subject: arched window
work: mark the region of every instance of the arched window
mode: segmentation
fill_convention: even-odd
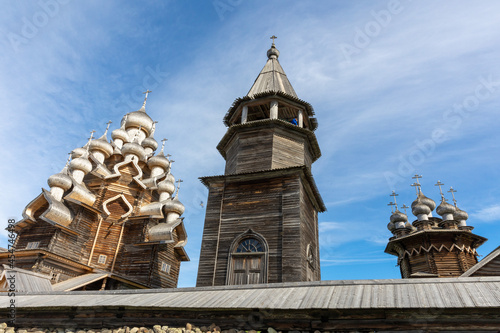
[[[233,285],[267,283],[267,258],[268,256],[267,245],[263,237],[250,230],[235,238],[230,249],[228,264],[228,272],[226,284]]]

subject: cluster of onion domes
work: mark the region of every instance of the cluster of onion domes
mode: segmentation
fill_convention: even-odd
[[[153,210],[159,210],[157,214],[149,214],[148,216],[162,217],[166,223],[174,222],[184,213],[185,207],[179,200],[179,186],[175,187],[175,179],[171,172],[172,162],[164,153],[164,142],[159,153],[155,155],[159,143],[154,138],[156,123],[145,111],[146,98],[140,109],[126,114],[121,121],[120,127],[111,132],[112,141],[108,141],[107,134],[111,122],[108,122],[106,130],[102,136],[93,140],[92,134],[85,146],[74,149],[71,153],[67,163],[62,171],[49,177],[48,184],[51,189],[51,194],[58,202],[63,203],[63,193],[77,190],[79,196],[90,197],[84,204],[91,205],[95,202],[95,195],[90,192],[83,181],[86,175],[92,172],[104,178],[112,178],[120,176],[118,166],[130,163],[132,167],[139,168],[136,181],[141,183],[143,188],[157,193],[152,202],[144,205],[152,207],[139,207],[139,216],[141,211],[149,212]],[[112,169],[108,169],[105,163],[109,158],[120,154],[122,158],[116,157],[110,162],[116,166]],[[95,172],[100,167],[101,173]],[[145,171],[144,166],[150,170]]]
[[[454,206],[447,202],[441,190],[441,184],[438,180],[436,186],[440,186],[441,200],[440,204],[436,208],[436,202],[430,198],[426,197],[421,191],[419,183],[411,185],[417,187],[417,198],[411,203],[411,210],[416,219],[411,225],[408,221],[408,217],[406,213],[402,213],[398,208],[397,203],[390,203],[391,206],[396,206],[390,217],[390,221],[387,227],[394,235],[400,235],[402,231],[407,231],[402,233],[403,235],[413,231],[419,230],[424,226],[431,228],[448,228],[452,226],[460,228],[467,226],[466,221],[469,215],[464,211],[458,208],[454,196],[453,197]],[[433,217],[431,212],[435,211],[441,218]],[[394,202],[397,195],[393,192],[391,196],[394,196]],[[449,192],[453,194],[454,190],[451,188]],[[406,208],[410,207],[402,206]]]

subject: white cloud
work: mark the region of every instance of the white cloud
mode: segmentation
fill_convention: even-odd
[[[496,221],[500,220],[500,204],[495,204],[495,205],[488,207],[483,208],[478,211],[471,214],[471,217],[478,220],[488,222]]]

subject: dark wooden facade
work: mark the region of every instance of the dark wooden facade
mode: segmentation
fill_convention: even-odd
[[[226,159],[225,175],[200,178],[209,190],[197,281],[197,287],[231,284],[271,283],[321,280],[320,270],[318,232],[318,212],[323,212],[325,208],[310,171],[311,164],[321,155],[313,130],[316,123],[310,105],[297,98],[288,81],[281,86],[289,87],[290,91],[277,90],[259,92],[252,88],[254,95],[237,100],[224,119],[229,128],[217,147],[222,156]],[[265,77],[278,67],[281,72],[277,74],[287,80],[276,58],[271,57],[253,86],[271,87],[274,81]],[[289,122],[294,118],[300,118],[296,125]]]

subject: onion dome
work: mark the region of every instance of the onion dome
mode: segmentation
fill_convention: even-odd
[[[54,187],[58,187],[64,190],[65,191],[71,188],[72,184],[72,181],[70,177],[67,172],[68,172],[68,166],[66,165],[60,172],[49,177],[47,183],[50,188]]]
[[[184,205],[178,200],[177,196],[174,198],[166,201],[166,202],[164,206],[164,211],[167,212],[174,212],[180,215],[181,215],[184,213],[185,209]]]
[[[174,182],[170,181],[167,179],[164,180],[157,184],[158,188],[157,191],[160,193],[164,193],[166,192],[170,194],[171,195],[175,190],[175,186]]]
[[[459,221],[464,221],[468,219],[468,214],[464,211],[456,207],[456,209],[454,213],[453,214],[454,220]]]
[[[92,151],[98,150],[98,151],[102,152],[105,157],[106,158],[110,157],[113,153],[113,148],[106,138],[106,132],[104,135],[97,139],[90,142],[89,148],[91,152]]]
[[[273,42],[272,46],[271,47],[267,52],[267,55],[269,59],[276,59],[278,58],[280,53]]]
[[[171,182],[174,183],[175,183],[175,179],[173,175],[170,173],[168,173],[167,177],[166,175],[166,180]]]
[[[387,226],[388,230],[392,233],[394,233],[394,232],[396,229],[395,224],[393,222],[389,222]]]
[[[170,161],[164,156],[163,152],[160,152],[160,153],[153,157],[149,158],[147,163],[149,168],[151,169],[154,167],[160,167],[164,170],[168,169],[170,165]]]
[[[453,220],[453,214],[455,211],[456,210],[454,206],[446,202],[443,198],[439,206],[437,207],[436,212],[441,216],[443,220]]]
[[[118,139],[125,143],[131,141],[129,136],[127,132],[125,130],[125,124],[128,117],[126,114],[122,120],[120,128],[113,130],[111,135],[113,140],[117,140]]]
[[[418,217],[418,216],[423,214],[427,215],[432,212],[431,211],[430,207],[422,203],[422,202],[419,196],[411,205],[412,211],[413,214]]]
[[[408,221],[408,219],[407,215],[403,213],[398,210],[397,210],[391,215],[390,220],[391,222],[395,223],[399,222],[403,222],[404,223]]]
[[[140,110],[128,113],[126,116],[127,117],[125,121],[125,129],[127,129],[133,127],[139,128],[139,127],[146,132],[146,135],[149,136],[151,132],[149,129],[151,129],[154,123],[154,122],[145,111],[144,105]]]
[[[153,125],[151,132],[151,134],[146,138],[141,143],[144,148],[149,148],[153,151],[155,151],[158,147],[158,143],[154,138],[154,134],[156,126],[156,122],[154,122]]]
[[[87,153],[87,152],[86,148],[82,147],[74,149],[71,153],[71,157],[72,159],[76,159],[82,156]]]
[[[88,154],[85,150],[85,154],[75,159],[71,159],[70,166],[71,170],[80,170],[86,174],[90,172],[92,169],[92,165],[90,161],[88,159]]]
[[[149,136],[143,140],[141,144],[144,148],[149,148],[153,150],[151,151],[155,151],[158,147],[158,142],[153,138],[155,137]]]
[[[122,148],[122,154],[126,155],[131,154],[135,155],[140,159],[138,160],[143,160],[146,158],[146,154],[144,149],[141,145],[136,142],[130,142],[125,144],[124,144]]]
[[[421,192],[420,192],[418,197],[419,197],[421,202],[429,208],[431,212],[436,208],[436,204],[435,201],[427,197]]]
[[[453,214],[455,211],[456,210],[454,206],[448,203],[443,199],[440,204],[437,208],[436,211],[439,215],[443,216],[445,214]]]

